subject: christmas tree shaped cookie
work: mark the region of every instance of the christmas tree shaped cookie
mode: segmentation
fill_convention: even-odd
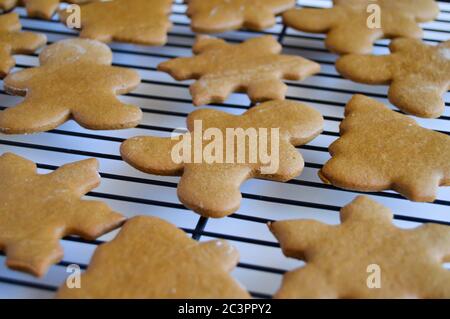
[[[124,221],[124,217],[114,212],[104,202],[83,200],[80,198],[100,184],[100,178],[97,172],[98,163],[94,158],[65,165],[59,168],[50,174],[40,175],[36,173],[36,165],[31,161],[10,153],[5,153],[0,158],[0,249],[5,252],[7,265],[12,268],[26,271],[37,276],[43,276],[51,264],[58,262],[62,258],[63,252],[58,240],[68,235],[78,235],[92,240],[117,227]]]
[[[58,298],[129,298],[188,299],[249,298],[249,294],[228,274],[238,263],[238,252],[224,240],[217,240],[199,243],[187,237],[185,233],[174,226],[158,218],[141,216],[133,218],[126,223],[116,238],[111,242],[101,245],[95,252],[88,269],[81,277],[81,289],[70,289],[64,284],[58,292]]]
[[[431,202],[435,200],[438,186],[450,185],[450,136],[420,127],[415,121],[407,116],[390,110],[382,104],[370,98],[360,95],[355,95],[346,107],[345,117],[340,127],[341,137],[332,144],[329,149],[332,157],[324,166],[320,172],[320,176],[324,182],[343,188],[360,191],[377,191],[393,189],[413,201]]]
[[[307,264],[302,268],[296,269],[285,274],[281,288],[274,297],[279,298],[450,298],[450,272],[443,267],[443,262],[450,262],[450,227],[434,224],[426,224],[414,229],[400,229],[392,224],[393,214],[389,209],[365,196],[360,196],[340,211],[341,224],[336,226],[328,225],[312,220],[301,220],[281,221],[270,224],[270,229],[280,242],[282,250],[286,256],[304,260]]]
[[[198,79],[190,88],[194,105],[223,102],[234,91],[245,91],[253,102],[259,102],[277,99],[284,99],[288,87],[283,83],[281,79],[294,80],[300,80],[320,71],[320,65],[316,63],[301,57],[280,54],[282,47],[272,36],[266,36],[250,39],[238,45],[228,44],[223,40],[200,35],[192,50],[197,55],[193,57],[172,59],[159,65],[157,69],[169,73],[177,80]]]

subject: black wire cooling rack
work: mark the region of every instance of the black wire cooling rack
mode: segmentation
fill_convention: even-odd
[[[288,99],[306,103],[323,113],[325,120],[325,131],[312,142],[299,148],[305,159],[306,166],[302,175],[287,183],[259,180],[250,180],[242,186],[243,200],[238,212],[226,218],[217,220],[200,217],[180,204],[176,195],[177,178],[148,175],[135,170],[122,161],[119,155],[119,146],[124,139],[138,135],[152,135],[167,136],[176,128],[185,128],[185,117],[194,110],[188,90],[189,82],[176,82],[168,75],[157,71],[156,67],[160,62],[179,56],[189,56],[195,36],[190,30],[184,4],[179,0],[174,5],[171,20],[175,23],[165,47],[152,47],[113,43],[114,65],[136,69],[143,78],[142,84],[134,91],[122,97],[124,101],[138,105],[144,110],[143,122],[136,128],[116,131],[88,131],[71,122],[49,132],[33,135],[11,136],[0,135],[0,153],[11,151],[37,162],[41,173],[49,172],[66,163],[92,157],[99,159],[102,178],[101,186],[88,194],[89,198],[102,199],[115,209],[130,217],[143,214],[161,217],[173,223],[200,241],[216,238],[227,239],[240,250],[241,261],[233,274],[255,297],[269,298],[278,288],[284,273],[302,265],[302,262],[284,257],[277,243],[267,228],[266,223],[272,220],[299,218],[314,219],[332,224],[339,223],[339,209],[351,201],[358,194],[322,184],[316,173],[329,157],[327,148],[339,135],[338,126],[343,117],[344,106],[354,93],[361,93],[387,103],[387,87],[356,84],[342,78],[333,67],[336,56],[325,50],[322,35],[304,33],[283,27],[280,21],[271,29],[261,32],[243,30],[221,34],[228,41],[237,42],[264,34],[272,34],[283,44],[285,53],[304,56],[321,64],[322,72],[301,82],[289,82]],[[66,266],[77,263],[84,270],[97,245],[114,237],[115,231],[93,242],[74,237],[65,238],[62,242],[65,252],[63,261],[52,267],[46,277],[39,279],[4,267],[4,255],[0,255],[0,298],[49,298],[66,277]],[[372,197],[395,211],[395,225],[407,228],[428,222],[450,225],[450,188],[441,187],[435,203],[413,203],[392,192],[371,193]],[[65,27],[55,18],[50,22],[27,17],[24,8],[16,8],[25,30],[46,33],[49,43],[76,36],[76,32]],[[441,14],[434,22],[424,24],[425,42],[434,43],[450,39],[450,3],[440,2]],[[438,119],[416,119],[423,126],[450,135],[450,94],[447,93],[445,114]],[[236,114],[242,113],[250,107],[250,102],[244,94],[233,94],[225,103],[208,106]],[[15,71],[37,65],[38,61],[36,55],[18,56]],[[21,98],[6,95],[0,80],[0,108],[16,104]],[[298,0],[298,6],[326,7],[332,4],[327,0]],[[375,53],[388,53],[387,40],[376,42]]]

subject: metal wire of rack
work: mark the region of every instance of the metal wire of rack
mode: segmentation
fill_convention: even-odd
[[[114,131],[88,131],[71,121],[52,131],[34,135],[0,136],[0,153],[11,151],[37,162],[40,173],[52,171],[61,165],[88,157],[99,159],[102,184],[86,197],[103,200],[116,210],[129,217],[142,214],[161,217],[175,224],[197,240],[220,238],[229,240],[241,252],[241,260],[233,275],[257,298],[269,298],[279,287],[284,273],[302,265],[302,262],[284,257],[277,243],[267,228],[266,223],[273,220],[308,218],[334,224],[339,222],[338,211],[355,197],[357,193],[338,189],[322,183],[317,176],[317,171],[329,157],[327,146],[339,136],[339,124],[343,117],[344,106],[353,94],[361,93],[387,103],[387,86],[370,86],[354,83],[342,78],[334,68],[335,55],[324,49],[323,35],[303,33],[284,27],[280,21],[271,29],[261,32],[242,30],[219,35],[229,41],[236,42],[264,34],[272,34],[282,43],[285,53],[300,55],[320,63],[323,68],[320,73],[302,82],[289,82],[288,99],[306,103],[321,111],[325,119],[325,131],[310,143],[299,148],[305,159],[306,165],[302,175],[287,183],[252,179],[242,186],[243,200],[238,212],[226,218],[216,220],[200,217],[186,209],[178,200],[176,195],[177,177],[153,176],[136,171],[121,160],[119,153],[120,143],[126,138],[138,135],[151,135],[166,136],[176,128],[185,127],[185,118],[194,108],[188,91],[189,81],[177,82],[167,75],[156,70],[157,64],[169,58],[191,55],[191,47],[195,38],[189,27],[189,19],[184,15],[185,5],[177,0],[171,18],[174,24],[165,47],[150,47],[116,43],[110,44],[114,54],[114,65],[136,69],[144,80],[134,92],[122,96],[122,100],[140,106],[144,113],[142,124],[133,129]],[[4,263],[5,256],[0,254],[0,298],[51,298],[57,288],[66,278],[66,266],[77,263],[84,270],[97,245],[114,238],[116,231],[93,241],[86,241],[74,236],[67,237],[62,242],[65,252],[64,260],[52,267],[47,275],[40,279],[7,269]],[[369,194],[395,211],[395,224],[406,229],[428,221],[450,226],[450,188],[441,187],[435,203],[413,203],[390,191]],[[24,8],[16,8],[25,30],[46,33],[49,43],[76,36],[76,32],[65,27],[55,18],[50,22],[27,17]],[[425,42],[436,43],[450,39],[450,4],[440,1],[441,13],[434,22],[424,24]],[[440,119],[416,119],[422,126],[450,135],[450,93],[445,96],[446,110]],[[252,105],[244,94],[233,94],[225,103],[208,106],[235,114],[240,114]],[[38,65],[37,54],[18,56],[15,71]],[[0,109],[17,104],[20,98],[6,95],[0,80]],[[331,6],[330,0],[298,0],[298,5],[316,7]],[[377,41],[375,48],[377,54],[388,53],[387,40]]]

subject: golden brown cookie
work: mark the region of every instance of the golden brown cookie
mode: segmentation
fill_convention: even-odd
[[[389,109],[381,103],[361,95],[355,95],[346,106],[345,117],[340,127],[340,138],[333,143],[329,148],[332,158],[324,165],[319,174],[323,181],[345,189],[361,191],[377,191],[393,189],[409,199],[415,201],[431,202],[435,200],[438,186],[450,186],[450,136],[420,127],[413,119]]]
[[[96,249],[88,270],[81,276],[81,289],[69,289],[65,284],[60,288],[57,297],[62,298],[121,298],[130,298],[187,299],[250,298],[249,294],[228,274],[237,264],[239,257],[238,251],[222,239],[200,243],[188,237],[184,232],[173,225],[156,217],[145,217],[141,216],[130,219],[124,226],[116,238],[111,242],[103,244]]]
[[[15,66],[15,61],[12,55],[15,54],[27,54],[32,53],[42,46],[46,44],[46,36],[42,34],[21,31],[21,26],[18,15],[14,13],[0,15],[0,79],[7,75],[11,68]]]
[[[390,48],[392,53],[388,55],[347,55],[340,58],[336,64],[337,70],[345,77],[357,82],[372,84],[390,84],[389,99],[393,104],[402,110],[411,114],[422,117],[439,117],[444,112],[445,104],[443,96],[450,88],[450,40],[435,46],[430,46],[418,40],[402,38],[391,41]]]
[[[97,172],[98,164],[95,158],[64,165],[50,174],[40,175],[36,173],[36,166],[33,162],[12,153],[5,153],[0,158],[0,249],[6,253],[7,258],[6,263],[11,268],[25,271],[38,276],[43,276],[51,264],[58,262],[63,257],[63,251],[58,242],[62,238],[68,235],[78,235],[92,240],[117,227],[124,221],[124,217],[114,212],[104,202],[81,200],[82,196],[100,184],[100,178]]]
[[[277,99],[284,99],[287,87],[281,79],[294,80],[303,79],[320,71],[320,65],[316,63],[301,57],[280,54],[282,49],[281,45],[271,36],[266,36],[250,39],[238,45],[228,44],[223,40],[206,36],[199,36],[192,50],[197,55],[193,57],[173,59],[162,63],[158,66],[159,70],[167,72],[177,80],[198,79],[190,88],[194,105],[223,102],[233,91],[245,91],[253,102],[259,102]]]
[[[0,113],[0,131],[7,134],[34,133],[53,129],[71,118],[84,127],[98,130],[119,129],[133,127],[138,124],[142,116],[141,110],[137,106],[123,104],[115,94],[122,94],[132,91],[140,82],[140,77],[136,71],[124,68],[112,67],[112,52],[105,44],[96,41],[84,39],[70,39],[58,42],[45,48],[39,56],[41,66],[24,70],[7,76],[4,81],[5,90],[11,94],[25,96],[24,101]]]
[[[243,27],[254,30],[262,30],[272,27],[275,23],[275,16],[295,6],[295,0],[197,0],[189,0],[187,13],[191,20],[191,26],[194,32],[217,33],[238,29]]]
[[[302,172],[304,164],[302,157],[295,147],[307,143],[321,133],[323,126],[323,119],[320,113],[305,105],[288,101],[270,101],[257,106],[238,116],[215,110],[205,109],[195,111],[187,117],[188,132],[180,138],[165,138],[145,136],[130,138],[121,145],[121,153],[124,160],[139,170],[152,174],[182,176],[178,186],[178,197],[185,206],[204,216],[216,218],[223,217],[236,211],[239,207],[242,196],[240,190],[241,184],[252,177],[280,181],[290,180]],[[230,130],[247,134],[246,139],[230,138]],[[185,142],[191,150],[179,151],[178,147]],[[264,155],[265,151],[269,154],[267,159]],[[182,153],[181,159],[175,157]],[[278,128],[278,137],[275,133]]]
[[[105,42],[117,41],[148,45],[164,45],[167,40],[167,33],[171,26],[168,15],[171,11],[172,4],[172,0],[116,0],[107,2],[97,2],[91,3],[81,6],[81,30],[80,37],[92,39]],[[70,13],[64,10],[60,10],[61,21],[67,21],[67,18]]]
[[[59,6],[61,0],[0,0],[0,9],[5,11],[13,9],[16,5],[25,5],[27,10],[28,15],[31,17],[36,17],[46,19],[50,19],[54,14]],[[63,1],[73,4],[80,4],[101,0],[65,0]]]
[[[284,13],[283,18],[285,24],[297,30],[315,33],[327,33],[326,43],[327,49],[340,54],[354,53],[361,54],[371,53],[374,42],[379,39],[400,37],[415,38],[421,38],[423,33],[418,23],[435,20],[439,12],[439,7],[434,0],[358,0],[333,0],[334,5],[332,8],[320,9],[313,8],[291,9]],[[378,5],[380,16],[380,26],[372,25],[371,15],[376,12],[371,9],[374,4]]]
[[[282,286],[275,296],[277,298],[450,298],[450,272],[443,267],[443,262],[450,262],[450,227],[434,224],[426,224],[414,229],[400,229],[392,224],[393,214],[389,209],[365,196],[360,196],[340,211],[341,225],[328,225],[312,220],[295,220],[270,223],[270,229],[280,242],[283,251],[286,256],[301,259],[306,262],[306,266],[289,272],[284,276]]]

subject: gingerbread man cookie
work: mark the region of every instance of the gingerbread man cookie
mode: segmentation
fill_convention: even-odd
[[[391,41],[390,48],[392,53],[388,55],[349,55],[341,57],[336,64],[337,70],[345,77],[357,82],[372,84],[383,84],[390,83],[389,99],[395,106],[408,113],[422,117],[438,117],[444,112],[445,104],[442,96],[450,89],[450,40],[435,46],[430,46],[418,40],[402,38]]]
[[[11,153],[5,153],[0,158],[0,249],[6,253],[7,258],[6,262],[9,267],[28,272],[37,276],[43,276],[51,264],[58,262],[62,258],[63,252],[58,242],[62,238],[68,235],[78,235],[92,240],[117,227],[124,221],[124,217],[114,212],[103,202],[82,200],[81,197],[100,184],[100,178],[97,172],[98,163],[94,158],[65,165],[59,168],[50,174],[40,175],[36,173],[36,166],[33,162]]]
[[[162,63],[158,66],[159,70],[167,72],[177,80],[198,79],[190,88],[194,105],[223,102],[233,91],[245,91],[253,102],[259,102],[277,99],[284,99],[287,87],[281,79],[294,80],[303,79],[320,71],[320,65],[316,63],[301,57],[280,54],[282,47],[272,36],[266,36],[250,39],[238,45],[228,44],[223,40],[200,35],[192,50],[197,55],[193,57],[173,59]]]
[[[195,111],[188,116],[187,121],[189,132],[181,136],[169,138],[151,137],[142,136],[129,139],[122,144],[121,153],[124,160],[134,167],[147,173],[163,175],[182,175],[178,188],[178,197],[185,206],[204,216],[216,218],[223,217],[236,211],[239,207],[241,199],[240,185],[249,178],[261,178],[279,181],[287,181],[300,174],[304,165],[303,159],[295,147],[307,143],[321,133],[323,126],[323,119],[320,113],[305,105],[288,101],[273,101],[261,104],[238,116],[219,111],[206,109]]]
[[[319,174],[323,181],[345,189],[361,191],[377,191],[393,189],[409,199],[415,201],[431,202],[435,200],[438,186],[450,185],[450,136],[420,127],[414,120],[409,117],[393,111],[377,101],[361,95],[355,95],[346,107],[345,118],[341,124],[340,129],[341,137],[332,144],[329,149],[332,157],[324,166]]]
[[[0,15],[0,79],[7,75],[11,68],[15,65],[15,61],[12,55],[15,54],[27,54],[32,53],[42,46],[46,44],[46,36],[42,34],[21,31],[21,26],[18,15],[14,13]]]
[[[187,13],[191,20],[191,26],[194,32],[217,33],[238,29],[242,27],[254,30],[262,30],[271,27],[275,24],[275,16],[295,6],[295,0],[210,0],[206,1],[202,0],[189,0]]]
[[[45,48],[39,56],[41,66],[24,70],[7,76],[4,81],[5,90],[12,94],[25,96],[24,101],[0,113],[0,132],[11,134],[34,133],[53,129],[71,118],[84,127],[98,130],[119,129],[133,127],[138,124],[142,116],[141,110],[137,106],[123,104],[115,94],[122,94],[132,91],[140,82],[140,77],[136,71],[124,68],[112,67],[112,52],[105,44],[96,41],[83,39],[70,39],[58,42]]]
[[[97,2],[91,3],[81,6],[81,37],[106,42],[116,41],[133,43],[147,45],[164,45],[167,40],[167,32],[171,27],[171,23],[168,16],[171,10],[172,4],[172,0],[116,0],[107,2]],[[72,13],[62,10],[60,12],[61,21],[67,21],[68,16]]]
[[[326,45],[329,50],[341,54],[355,53],[360,54],[366,54],[371,52],[375,41],[382,38],[394,38],[398,37],[421,38],[423,33],[418,23],[431,21],[435,19],[439,13],[439,8],[435,0],[333,0],[334,5],[332,8],[320,9],[313,8],[291,9],[284,13],[283,18],[286,25],[301,31],[317,33],[327,33]]]
[[[450,262],[450,227],[434,224],[426,224],[414,229],[400,229],[392,224],[393,214],[389,209],[365,196],[360,196],[340,211],[341,224],[337,226],[327,225],[313,220],[296,220],[271,223],[270,229],[280,242],[283,251],[286,256],[301,259],[306,262],[306,266],[289,272],[284,276],[282,286],[275,296],[277,298],[450,298],[450,272],[443,267],[443,262]]]
[[[0,10],[8,11],[12,9],[18,5],[25,5],[29,16],[34,17],[46,19],[50,19],[54,14],[59,6],[61,0],[0,0]],[[73,4],[81,4],[90,2],[95,1],[101,1],[99,0],[65,0],[63,1]]]
[[[167,222],[155,217],[145,217],[141,216],[130,219],[123,227],[118,235],[112,242],[106,243],[97,248],[88,269],[81,277],[82,284],[80,289],[70,289],[64,284],[60,289],[57,296],[61,298],[102,298],[125,298],[129,299],[138,298],[146,299],[151,298],[165,299],[169,298],[184,299],[250,298],[249,294],[237,282],[233,280],[229,273],[236,265],[239,257],[237,251],[225,241],[217,240],[200,243],[190,238],[181,230]]]

